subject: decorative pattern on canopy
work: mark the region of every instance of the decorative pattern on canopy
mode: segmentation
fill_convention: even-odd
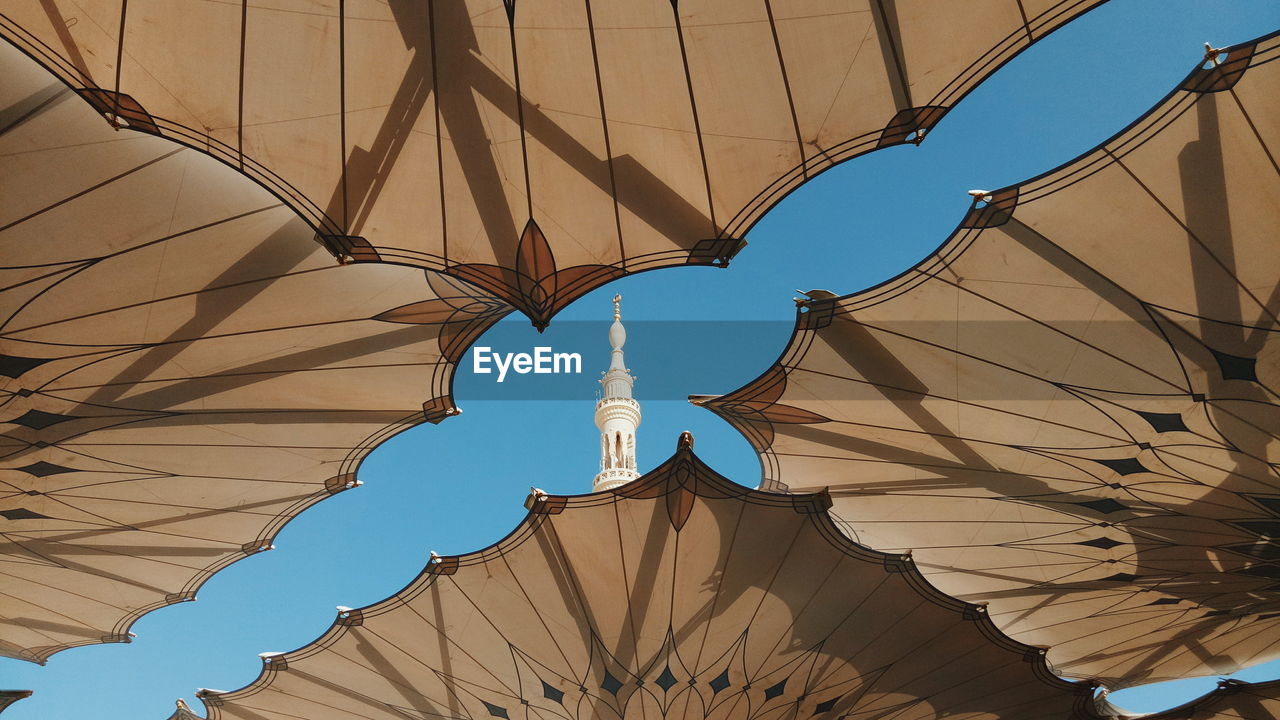
[[[341,259],[409,264],[448,272],[507,300],[543,328],[554,313],[585,292],[626,273],[684,264],[723,265],[740,249],[745,232],[786,193],[833,164],[879,147],[919,141],[961,97],[1023,48],[1095,6],[1101,0],[993,0],[959,3],[912,0],[809,0],[805,2],[692,0],[253,0],[11,0],[0,17],[0,34],[43,63],[113,123],[170,138],[211,154],[255,179],[295,209]]]
[[[1280,441],[1280,338],[1280,252],[1275,241],[1280,219],[1280,64],[1280,38],[1274,34],[1216,55],[1219,64],[1198,70],[1147,115],[1093,151],[1032,181],[979,196],[957,231],[932,255],[895,280],[845,298],[814,290],[802,303],[794,336],[776,365],[746,387],[719,398],[691,398],[737,426],[761,454],[766,488],[829,488],[848,532],[875,549],[913,549],[925,575],[947,593],[990,604],[996,625],[1023,642],[1048,645],[1054,669],[1069,676],[1101,679],[1111,686],[1221,672],[1280,656]]]
[[[452,278],[394,265],[335,266],[303,221],[252,182],[198,153],[146,135],[116,133],[60,83],[12,47],[0,44],[0,175],[8,179],[0,209],[0,581],[0,654],[41,662],[59,649],[103,641],[127,641],[129,624],[149,609],[192,598],[207,576],[244,555],[267,549],[283,524],[310,504],[354,485],[355,469],[371,447],[402,429],[455,412],[449,393],[454,363],[475,337],[510,308]]]
[[[469,718],[811,718],[1018,718],[1092,718],[1092,685],[1063,682],[1047,670],[1041,650],[1010,641],[993,627],[981,607],[950,599],[925,582],[908,556],[876,553],[853,543],[832,523],[827,495],[785,495],[745,489],[714,473],[693,455],[687,432],[675,456],[640,479],[612,490],[581,496],[530,495],[530,514],[505,540],[471,555],[432,558],[422,574],[403,590],[377,604],[358,610],[340,608],[336,623],[317,641],[293,652],[263,655],[264,671],[251,686],[231,692],[201,691],[210,720]]]

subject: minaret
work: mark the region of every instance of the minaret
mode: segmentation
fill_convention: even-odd
[[[615,295],[614,300],[614,321],[609,332],[609,339],[612,349],[610,367],[600,380],[604,390],[595,410],[595,423],[601,432],[601,470],[594,480],[592,488],[596,491],[611,489],[631,481],[639,477],[636,461],[635,436],[641,420],[640,405],[631,397],[635,379],[626,368],[622,349],[626,339],[626,332],[621,320],[620,295]]]

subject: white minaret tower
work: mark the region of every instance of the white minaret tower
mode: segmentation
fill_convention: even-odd
[[[603,393],[595,408],[595,423],[601,432],[601,470],[594,480],[592,489],[599,491],[615,488],[639,477],[636,461],[635,437],[641,418],[640,405],[631,397],[635,379],[626,368],[622,349],[626,339],[626,333],[621,321],[620,295],[615,295],[614,300],[614,321],[608,334],[612,350],[610,366],[601,379]]]

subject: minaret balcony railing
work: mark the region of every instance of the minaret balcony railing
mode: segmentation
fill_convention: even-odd
[[[593,483],[593,487],[595,491],[608,490],[636,479],[641,475],[636,470],[619,468],[617,469],[610,469],[601,471],[596,477]]]
[[[620,420],[630,425],[632,431],[639,426],[641,418],[641,411],[637,402],[627,399],[616,398],[607,400],[598,405],[595,412],[595,423],[601,430],[605,430],[605,424],[614,420]]]
[[[597,402],[596,409],[598,410],[606,405],[627,405],[634,408],[638,413],[640,409],[640,404],[632,398],[616,397],[604,397]]]

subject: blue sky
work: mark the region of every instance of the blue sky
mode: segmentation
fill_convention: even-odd
[[[460,372],[454,392],[463,415],[403,433],[376,450],[359,470],[363,488],[328,499],[289,524],[276,541],[277,550],[253,556],[216,575],[200,592],[199,601],[159,610],[136,623],[133,644],[84,647],[55,655],[46,667],[0,658],[0,687],[35,689],[36,695],[6,710],[5,720],[62,718],[84,713],[106,720],[164,719],[180,696],[199,711],[194,688],[235,689],[257,677],[260,652],[289,650],[310,642],[330,625],[337,605],[357,607],[385,598],[416,576],[432,550],[446,555],[472,551],[505,535],[525,514],[521,504],[530,486],[560,493],[586,492],[598,465],[598,437],[592,422],[595,380],[607,365],[608,347],[604,332],[613,293],[622,292],[630,331],[627,354],[645,414],[638,441],[642,471],[668,457],[681,430],[693,431],[699,455],[726,476],[751,486],[759,480],[759,464],[746,442],[719,419],[680,400],[684,395],[725,392],[746,383],[773,362],[789,337],[796,288],[850,293],[896,274],[924,257],[947,237],[970,204],[966,190],[1010,185],[1069,160],[1114,133],[1155,103],[1202,58],[1204,42],[1231,45],[1280,27],[1280,3],[1264,1],[1115,0],[1042,41],[994,75],[954,109],[920,146],[891,147],[841,165],[799,189],[761,220],[729,269],[689,268],[650,272],[618,281],[577,301],[540,336],[520,316],[509,317],[479,343],[506,350],[585,345],[583,374],[569,378],[528,374],[496,386],[494,376]],[[1133,710],[1149,711],[1178,704],[1212,688],[1213,678],[1117,693],[1112,699]],[[1240,675],[1251,680],[1280,677],[1280,662]]]

